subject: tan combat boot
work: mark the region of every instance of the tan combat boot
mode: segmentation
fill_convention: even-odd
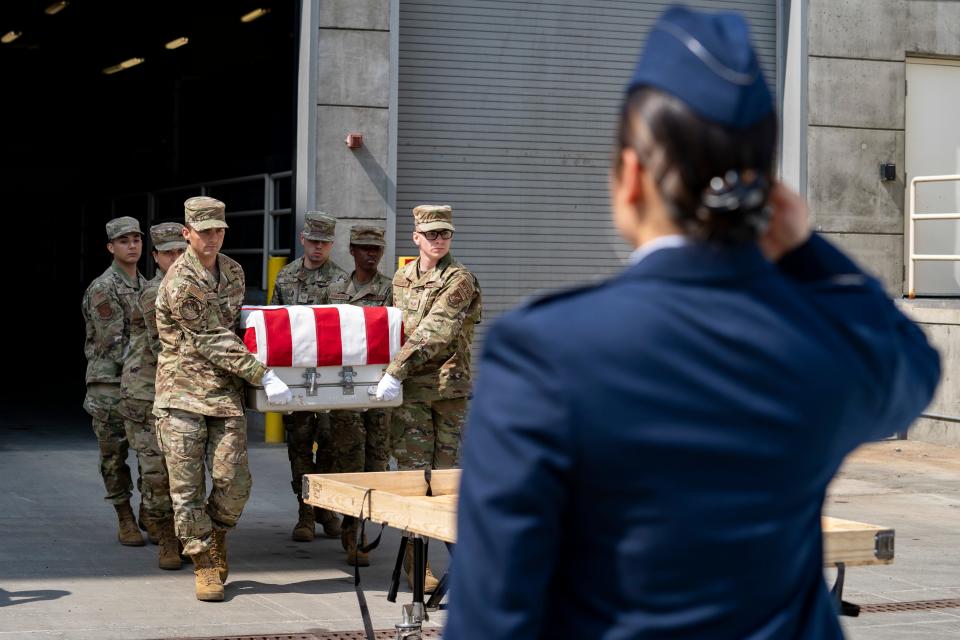
[[[409,587],[413,589],[413,575],[412,571],[413,565],[413,542],[409,541],[407,546],[405,555],[404,564]],[[439,580],[433,575],[428,561],[426,567],[424,582],[424,594],[433,594],[439,584]]]
[[[159,543],[159,534],[156,521],[146,515],[144,504],[141,500],[138,515],[139,528],[147,533],[149,542],[155,545]]]
[[[198,600],[205,601],[224,601],[224,588],[217,568],[209,552],[202,552],[192,557],[195,567],[195,593]]]
[[[336,538],[341,536],[341,526],[340,519],[332,512],[328,510],[314,507],[315,521],[322,526],[324,535],[330,538]]]
[[[184,552],[184,548],[182,543],[178,537],[177,543],[178,541],[178,551],[181,558],[182,562],[188,563],[192,562],[191,557]]]
[[[166,570],[179,570],[182,565],[181,557],[179,551],[179,542],[175,534],[172,518],[155,522],[159,536],[159,568]]]
[[[298,513],[298,521],[292,533],[292,540],[300,542],[308,542],[314,540],[315,536],[315,519],[313,507],[300,502]]]
[[[220,529],[214,529],[212,536],[212,543],[210,549],[210,555],[214,563],[218,570],[221,583],[225,584],[227,580],[229,572],[229,567],[227,555],[226,530]]]
[[[370,565],[369,554],[358,549],[356,542],[357,525],[355,520],[351,518],[349,522],[345,517],[341,529],[341,540],[343,547],[346,552],[346,560],[348,565],[352,566],[356,565],[365,567]],[[366,546],[367,542],[365,534],[361,542],[361,546]]]
[[[144,546],[145,543],[139,529],[129,502],[114,505],[118,518],[118,538],[121,544],[127,546]]]

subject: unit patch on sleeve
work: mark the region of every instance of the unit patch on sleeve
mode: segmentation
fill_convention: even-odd
[[[179,313],[184,320],[193,321],[199,318],[202,312],[202,303],[194,297],[189,296],[180,304]]]

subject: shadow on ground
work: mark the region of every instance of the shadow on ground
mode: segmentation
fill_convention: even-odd
[[[10,592],[0,588],[0,608],[18,605],[27,604],[34,602],[55,600],[68,595],[72,592],[60,590],[31,590]]]
[[[157,546],[125,547],[118,545],[114,508],[102,499],[104,491],[98,468],[98,448],[85,413],[81,410],[56,413],[25,412],[5,414],[0,420],[0,518],[0,575],[7,579],[30,579],[89,578],[139,576],[157,578],[190,571],[188,565],[180,572],[159,572],[156,566]],[[271,573],[293,571],[320,572],[326,580],[291,581],[295,589],[314,589],[303,593],[352,592],[352,567],[347,565],[340,541],[319,536],[312,543],[295,543],[289,538],[297,517],[297,501],[291,490],[289,464],[284,445],[263,444],[262,419],[250,417],[250,457],[254,488],[238,527],[229,534],[232,568],[240,580],[244,572]],[[387,589],[400,534],[388,529],[383,544],[373,556],[375,566],[365,570],[372,588]],[[248,583],[252,593],[272,593],[284,587],[281,580]],[[446,551],[439,548],[430,555],[441,568],[446,565]],[[135,457],[131,454],[127,461],[137,475]],[[139,497],[135,494],[132,503],[136,511]]]

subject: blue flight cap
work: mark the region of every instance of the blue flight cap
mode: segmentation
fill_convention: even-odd
[[[760,68],[757,56],[750,39],[749,26],[739,13],[708,13],[693,11],[684,7],[674,6],[665,12],[651,30],[626,92],[642,86],[650,86],[672,95],[684,102],[692,111],[707,120],[734,128],[746,128],[774,111],[773,100]]]

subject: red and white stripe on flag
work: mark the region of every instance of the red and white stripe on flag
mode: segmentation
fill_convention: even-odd
[[[388,364],[403,345],[402,312],[394,307],[361,307],[349,305],[304,306],[244,306],[241,311],[242,323],[245,329],[244,341],[248,349],[267,367],[359,366]]]

